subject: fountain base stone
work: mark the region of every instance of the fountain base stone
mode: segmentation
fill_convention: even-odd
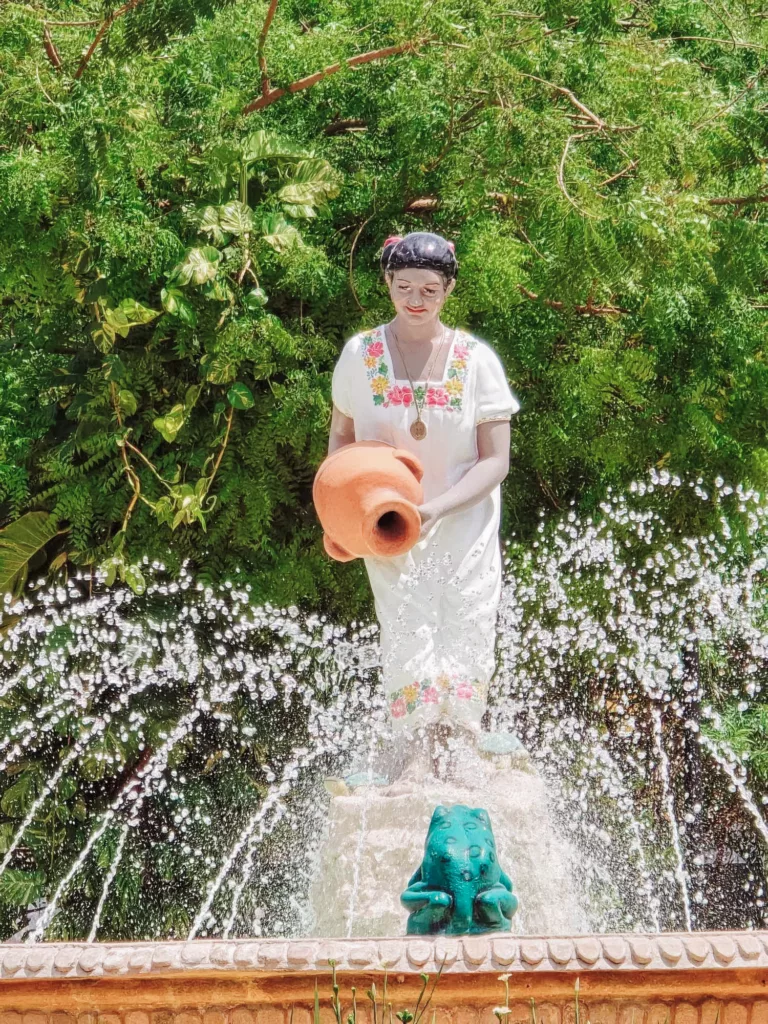
[[[393,1011],[413,1009],[421,986],[420,972],[434,976],[439,964],[446,964],[427,1017],[436,1024],[496,1024],[495,1010],[505,999],[499,975],[509,975],[510,1013],[503,1018],[509,1024],[571,1024],[577,1020],[603,1024],[768,1024],[768,932],[649,934],[562,937],[494,937],[358,940],[196,940],[192,942],[0,944],[0,1024],[312,1024],[315,983],[319,990],[321,1024],[333,1024],[330,960],[336,961],[344,1021],[351,1006],[351,986],[357,987],[359,1009],[355,1024],[373,1024],[365,994],[374,981],[380,994],[386,968]],[[574,1014],[578,980],[580,1018]]]
[[[416,770],[389,786],[356,786],[350,792],[341,787],[331,796],[326,834],[320,849],[310,899],[313,917],[309,930],[313,936],[361,937],[405,934],[407,915],[398,898],[424,856],[424,840],[435,806],[460,804],[487,809],[491,819],[501,864],[512,880],[520,905],[511,927],[519,934],[574,934],[588,931],[588,921],[576,895],[575,880],[577,873],[574,853],[554,829],[544,780],[529,769],[526,758],[498,757],[491,760],[478,756],[469,762],[459,780],[447,783]]]

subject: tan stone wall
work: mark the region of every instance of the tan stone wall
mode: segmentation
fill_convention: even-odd
[[[168,1008],[99,1012],[95,1010],[80,1012],[11,1009],[14,994],[0,986],[0,1024],[291,1024],[291,1007],[207,1006],[196,1005],[172,1010]],[[580,1001],[581,1023],[590,1024],[768,1024],[768,999],[721,1000],[710,998],[694,1001],[656,1000],[651,996],[648,1000]],[[436,1024],[496,1024],[493,1004],[477,1008],[470,1005],[444,1006],[437,1003]],[[537,1024],[575,1024],[574,1000],[544,1001],[535,1000],[535,1017]],[[511,1002],[512,1012],[508,1018],[509,1024],[532,1024],[530,1003]],[[312,1024],[311,1006],[293,1007],[293,1024]],[[373,1024],[368,1006],[358,1010],[357,1024]],[[322,1024],[334,1024],[335,1018],[327,1005],[321,1009]],[[430,1007],[424,1024],[431,1022],[433,1011]],[[349,1000],[343,1000],[345,1015],[349,1007]]]

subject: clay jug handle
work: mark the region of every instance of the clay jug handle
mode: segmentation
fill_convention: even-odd
[[[420,482],[423,476],[423,468],[419,459],[413,454],[407,450],[399,449],[394,453],[394,457],[400,461],[411,471],[418,482]]]
[[[352,560],[357,557],[347,551],[334,541],[326,534],[323,534],[323,541],[325,549],[328,555],[335,560],[342,562],[346,562]]]

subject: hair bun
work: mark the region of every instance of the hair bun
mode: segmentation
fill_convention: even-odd
[[[388,246],[396,243],[402,241],[402,236],[389,236],[385,241],[383,247],[384,249]]]

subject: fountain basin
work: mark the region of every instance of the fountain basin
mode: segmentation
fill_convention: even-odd
[[[510,1024],[531,1024],[531,998],[540,1024],[573,1024],[575,983],[578,978],[581,1020],[596,1024],[762,1024],[768,1023],[768,931],[644,935],[508,936],[427,939],[201,940],[182,942],[0,944],[0,1024],[75,1024],[97,1024],[130,1024],[185,1024],[290,1024],[293,1006],[293,1024],[311,1024],[315,979],[319,983],[322,1024],[332,1021],[329,961],[336,961],[345,1019],[351,1000],[351,985],[358,986],[358,1024],[371,1024],[370,1006],[364,994],[374,980],[380,992],[386,965],[393,1009],[415,1005],[422,971],[434,976],[443,959],[446,967],[435,994],[436,1024],[495,1024],[493,1010],[504,1002],[500,974],[510,975]]]

